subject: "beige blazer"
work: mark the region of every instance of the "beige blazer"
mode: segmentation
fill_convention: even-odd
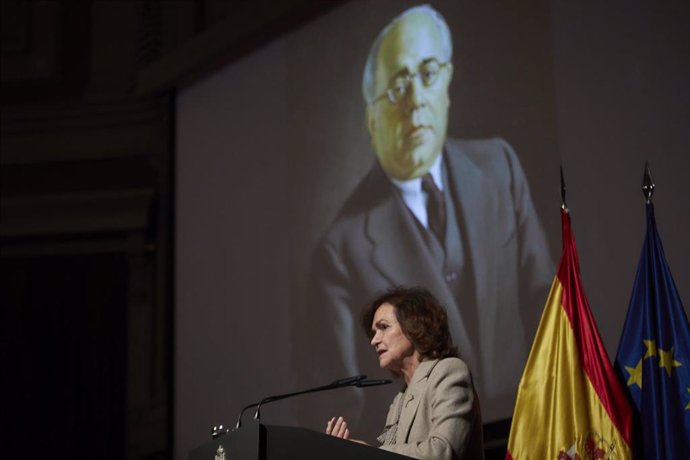
[[[460,358],[446,358],[441,360],[431,360],[423,361],[416,370],[406,391],[398,393],[391,405],[386,422],[387,427],[395,422],[397,403],[404,397],[395,444],[381,445],[383,449],[420,459],[435,460],[480,460],[484,459],[483,450],[482,424],[478,398],[474,390],[469,369]]]

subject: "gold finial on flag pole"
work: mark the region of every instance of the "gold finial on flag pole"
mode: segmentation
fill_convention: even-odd
[[[654,191],[655,185],[652,178],[650,169],[647,162],[645,162],[645,170],[643,178],[642,191],[646,199],[647,204],[651,203],[652,197]]]

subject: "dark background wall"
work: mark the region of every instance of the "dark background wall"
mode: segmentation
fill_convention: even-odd
[[[125,444],[126,388],[126,309],[122,307],[127,304],[127,258],[122,254],[90,254],[4,256],[0,272],[4,288],[0,291],[2,335],[4,390],[3,418],[8,423],[3,435],[11,444],[24,442],[26,446],[36,446],[47,452],[57,453],[59,458],[88,458],[107,447],[107,458],[124,458]]]
[[[172,93],[164,87],[140,90],[143,70],[200,36],[211,34],[219,53],[204,57],[207,65],[233,60],[332,5],[309,1],[289,1],[270,9],[271,1],[229,2],[218,0],[147,0],[113,1],[3,0],[0,4],[1,31],[0,100],[0,328],[3,451],[2,458],[24,458],[37,451],[55,458],[149,459],[172,458],[172,237],[173,233],[172,160]],[[164,79],[177,77],[174,69],[162,72]]]

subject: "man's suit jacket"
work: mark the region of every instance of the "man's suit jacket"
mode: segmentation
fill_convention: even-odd
[[[299,363],[308,382],[316,384],[334,376],[378,373],[376,358],[360,326],[361,311],[376,295],[393,286],[422,286],[434,294],[447,309],[451,333],[463,359],[470,367],[479,396],[492,412],[492,403],[503,405],[510,412],[531,337],[526,336],[525,329],[534,330],[554,271],[544,236],[532,203],[527,183],[516,155],[507,143],[499,139],[468,141],[447,141],[443,154],[443,163],[454,198],[456,214],[462,216],[466,258],[470,257],[475,292],[471,301],[454,297],[432,256],[423,229],[401,199],[398,191],[377,164],[351,194],[313,254],[309,281],[310,287],[301,322],[310,326],[309,333],[296,337]],[[463,316],[463,307],[476,309],[477,329],[469,331]],[[367,400],[368,393],[357,395],[369,407],[380,407],[380,401]],[[329,350],[326,359],[316,360],[313,347]],[[366,425],[370,419],[359,419]],[[472,342],[470,335],[479,338]]]
[[[394,444],[383,444],[383,449],[416,458],[434,460],[483,460],[482,424],[479,405],[472,384],[470,372],[465,363],[456,357],[423,361],[416,370],[406,390],[397,394],[390,407],[386,421],[386,428],[397,422],[398,404],[402,405]]]

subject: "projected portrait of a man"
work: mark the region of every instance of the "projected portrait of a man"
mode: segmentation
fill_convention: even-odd
[[[449,88],[454,72],[451,35],[443,16],[427,5],[406,10],[383,29],[373,43],[365,66],[362,84],[367,126],[377,161],[346,201],[316,248],[311,262],[307,315],[320,326],[303,341],[330,348],[330,357],[314,372],[336,375],[374,374],[370,350],[357,327],[360,311],[373,296],[394,285],[418,285],[430,290],[447,309],[451,333],[471,371],[483,408],[486,400],[511,407],[531,340],[525,330],[534,330],[554,269],[521,165],[511,146],[503,139],[459,140],[447,137],[448,113],[451,102]]]

